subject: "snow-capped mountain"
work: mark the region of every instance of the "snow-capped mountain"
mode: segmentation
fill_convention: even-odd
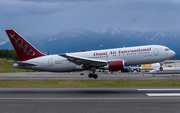
[[[180,33],[171,31],[159,31],[161,30],[155,31],[132,31],[124,30],[117,28],[116,29],[112,28],[108,28],[100,32],[96,32],[84,29],[79,28],[77,29],[72,29],[61,32],[56,35],[40,35],[25,36],[26,39],[41,51],[47,51],[51,54],[59,53],[72,52],[77,52],[85,49],[88,50],[95,50],[100,49],[99,45],[103,45],[103,49],[114,48],[119,48],[124,46],[128,47],[129,46],[150,45],[153,44],[164,45],[169,47],[176,52],[176,56],[180,56],[178,53],[180,50],[179,46],[180,38]],[[0,45],[0,49],[4,49],[9,48],[7,49],[12,49],[10,42]]]

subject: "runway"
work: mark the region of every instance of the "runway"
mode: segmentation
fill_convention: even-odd
[[[143,112],[149,113],[160,112],[167,113],[171,112],[175,113],[179,113],[180,101],[180,88],[0,88],[0,109],[1,113],[20,113],[18,112],[27,113],[61,113],[59,112],[66,113],[112,113],[110,112],[117,113],[145,113]],[[0,80],[93,80],[88,77],[88,71],[84,71],[84,75],[80,75],[81,72],[63,73],[39,72],[15,73],[0,73]],[[144,74],[146,75],[135,73],[136,74],[128,73],[122,73],[104,74],[99,71],[99,80],[111,80],[134,79],[140,80],[146,79],[144,80],[151,79],[149,80],[160,79],[180,79],[180,77],[176,75],[177,76],[167,75],[169,74],[161,75],[157,75],[154,77],[150,74]]]
[[[43,72],[36,72],[18,73],[0,73],[0,80],[91,80],[94,78],[88,78],[88,71],[83,71],[85,72],[77,72],[65,73],[61,73]],[[154,78],[152,74],[133,73],[121,73],[105,74],[101,72],[97,72],[98,76],[98,80],[125,80],[129,79],[142,80],[146,80],[163,79],[180,79],[180,75],[179,77],[177,74],[173,76],[171,74],[167,74],[155,75],[155,77]],[[80,73],[84,73],[84,75],[80,75]]]
[[[109,112],[117,113],[121,112],[122,113],[145,113],[143,112],[150,113],[155,113],[159,112],[168,113],[172,112],[175,113],[179,113],[180,101],[180,88],[0,88],[0,107],[1,113],[20,113],[18,112],[27,113],[61,113],[59,112],[74,113],[111,113]],[[153,96],[150,94],[154,94]],[[167,94],[165,95],[162,94]]]

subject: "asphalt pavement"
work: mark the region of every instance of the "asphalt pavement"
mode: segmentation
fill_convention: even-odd
[[[85,72],[78,72],[62,73],[44,72],[35,72],[17,73],[0,73],[0,80],[81,80],[91,80],[94,78],[89,78],[88,76],[89,72],[87,71],[83,71]],[[125,80],[129,79],[142,80],[146,80],[163,79],[180,79],[180,76],[177,74],[174,75],[170,74],[162,74],[153,76],[152,74],[134,73],[117,73],[119,72],[113,73],[109,73],[97,72],[97,73],[99,77],[96,79],[101,80]],[[84,73],[84,75],[80,75],[80,73]]]
[[[180,88],[144,88],[138,87],[140,88],[0,88],[0,113],[60,113],[180,113]],[[36,72],[20,73],[0,73],[0,80],[80,80],[78,79],[85,80],[92,80],[88,76],[88,71],[84,71],[84,75],[80,75],[81,72],[65,73]],[[109,74],[111,73],[105,74],[98,71],[99,80],[109,80],[132,79],[142,80],[153,79],[151,80],[158,79],[180,79],[180,77],[176,75],[167,75],[169,74],[161,75],[156,75],[154,78],[151,74],[133,73],[117,73]]]
[[[0,109],[1,113],[59,113],[179,113],[180,111],[179,106],[180,108],[180,88],[0,88]]]

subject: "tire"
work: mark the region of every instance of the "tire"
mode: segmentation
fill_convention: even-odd
[[[91,72],[88,76],[90,78],[94,77],[93,76]]]
[[[97,79],[98,77],[96,73],[93,77],[95,78],[93,79]]]
[[[163,71],[163,67],[160,67],[159,70],[162,71]]]

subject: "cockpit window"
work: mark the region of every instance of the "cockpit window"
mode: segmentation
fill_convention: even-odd
[[[165,51],[169,51],[171,49],[167,48],[166,47]]]

